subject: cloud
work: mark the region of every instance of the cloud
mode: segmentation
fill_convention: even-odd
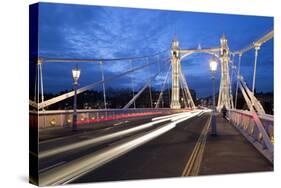
[[[39,44],[39,52],[40,56],[48,57],[83,58],[114,58],[150,55],[167,49],[167,51],[161,55],[159,59],[161,63],[162,71],[167,70],[166,62],[163,61],[168,58],[172,39],[175,37],[179,38],[181,48],[197,48],[199,42],[203,48],[215,47],[219,46],[219,39],[223,33],[227,36],[231,50],[236,50],[246,46],[273,28],[273,19],[268,17],[228,15],[200,13],[122,8],[76,5],[44,3],[40,3]],[[188,57],[182,61],[182,66],[190,86],[198,92],[200,96],[209,95],[211,91],[208,80],[210,75],[208,68],[208,61],[211,56],[204,54],[199,54]],[[72,87],[70,77],[71,69],[75,64],[55,64],[51,66],[48,65],[44,66],[45,75],[44,73],[46,91],[57,91]],[[154,65],[149,68],[143,69],[106,84],[111,87],[129,87],[133,76],[136,88],[141,88],[149,76],[151,71],[155,74],[158,66]],[[271,41],[261,49],[258,66],[259,72],[259,78],[266,78],[273,74],[273,41]],[[97,64],[79,64],[82,71],[81,80],[81,84],[87,84],[100,79],[100,66]],[[132,65],[130,61],[117,61],[104,63],[104,71],[107,78],[121,73],[130,69]],[[241,67],[241,72],[243,72],[245,79],[250,80],[253,60],[253,52],[251,51],[243,56]],[[154,82],[155,86],[160,87],[163,79],[163,73]],[[134,67],[140,66],[146,63],[145,59],[132,62]],[[260,87],[270,89],[266,84],[260,84]],[[158,59],[152,58],[147,61],[153,62]],[[265,69],[269,71],[259,71]]]

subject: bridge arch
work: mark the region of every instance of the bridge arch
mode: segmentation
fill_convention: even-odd
[[[220,58],[218,54],[210,52],[200,52],[194,51],[196,52],[187,53],[183,55],[180,57],[180,61],[181,61],[191,55],[196,54],[201,54],[199,53],[205,54],[212,55],[210,56],[215,57],[219,62],[220,60]]]
[[[193,57],[190,56],[197,54],[203,55],[207,55],[206,56],[202,58],[207,59],[211,59],[211,58],[215,59],[218,62],[220,63],[220,59],[221,60],[219,56],[219,54],[208,52],[191,52],[193,53],[185,54],[182,56],[180,58],[179,66],[180,70],[184,76],[184,72],[186,72],[182,69],[183,65],[184,64],[186,64],[188,67],[188,63],[181,63],[183,62],[183,61]],[[208,71],[209,67],[209,65],[207,68]],[[203,74],[206,75],[206,73]],[[195,56],[194,58],[196,58]]]

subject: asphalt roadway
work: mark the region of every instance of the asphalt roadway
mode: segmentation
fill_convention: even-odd
[[[140,125],[151,121],[151,119],[158,116],[150,116],[143,118],[137,118],[129,120],[125,120],[115,121],[108,125],[102,128],[96,129],[94,126],[92,129],[87,127],[81,127],[79,132],[72,133],[70,129],[70,134],[65,135],[62,137],[57,137],[53,138],[48,135],[52,134],[52,130],[48,131],[48,129],[44,135],[45,138],[47,134],[51,139],[44,140],[39,143],[39,155],[46,151],[55,150],[59,147],[63,147],[72,144],[77,143],[91,139],[99,137],[131,128],[136,127]],[[44,158],[39,160],[39,172],[47,171],[51,167],[66,163],[74,159],[87,154],[94,152],[111,144],[126,137],[130,135],[126,135],[121,137],[121,136],[111,140],[105,143],[92,144],[85,147],[79,147],[78,149],[70,151]],[[150,130],[154,127],[146,130],[144,131]]]
[[[98,182],[103,181],[115,181],[120,180],[143,179],[171,177],[177,177],[181,176],[183,171],[203,129],[208,123],[210,116],[210,112],[205,112],[175,124],[175,127],[172,127],[151,140],[117,156],[114,160],[109,160],[105,163],[94,170],[89,171],[66,183]],[[61,167],[72,163],[83,157],[97,153],[108,148],[113,148],[140,137],[144,136],[153,131],[160,131],[166,129],[167,121],[159,121],[159,123],[155,124],[139,129],[142,125],[151,123],[153,117],[149,117],[142,119],[122,120],[104,128],[93,131],[86,131],[78,134],[70,135],[61,138],[57,138],[41,141],[39,145],[39,177],[42,177],[46,174],[51,174]]]
[[[74,181],[74,183],[109,181],[123,180],[144,179],[161,178],[174,177],[180,177],[185,167],[204,126],[205,126],[210,116],[208,112],[199,117],[197,116],[187,120],[177,125],[174,129],[132,151],[94,171],[89,173]]]
[[[136,118],[124,120],[108,122],[106,126],[86,127],[80,127],[78,132],[67,132],[70,130],[61,130],[64,136],[58,137],[59,130],[45,130],[45,139],[42,139],[39,145],[39,186],[79,183],[111,181],[129,180],[192,176],[248,172],[273,171],[273,165],[254,148],[230,123],[216,115],[217,122],[218,136],[210,136],[210,129],[211,117],[210,110],[195,110],[193,111],[163,116],[152,116],[144,118]],[[56,132],[57,136],[52,136],[52,131]]]

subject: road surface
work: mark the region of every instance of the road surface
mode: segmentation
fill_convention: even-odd
[[[93,131],[88,131],[78,134],[71,135],[60,138],[56,138],[40,142],[39,147],[39,181],[40,185],[50,185],[72,183],[108,181],[138,179],[173,177],[181,176],[194,150],[196,144],[204,128],[209,124],[210,116],[210,111],[195,111],[193,112],[187,112],[160,118],[151,117],[143,119],[116,122],[106,128]]]

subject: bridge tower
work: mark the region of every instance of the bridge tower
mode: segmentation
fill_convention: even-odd
[[[182,107],[181,106],[179,100],[179,70],[180,66],[179,65],[180,61],[180,57],[179,42],[177,39],[174,39],[172,43],[172,48],[171,52],[172,57],[171,61],[172,67],[172,88],[171,101],[170,108],[174,109],[178,109]]]
[[[231,86],[229,72],[229,49],[227,40],[225,36],[223,35],[220,40],[220,44],[221,46],[220,51],[221,71],[221,78],[220,85],[218,102],[217,106],[217,110],[220,111],[223,107],[224,106],[227,108],[232,108],[233,106],[233,100],[231,92]]]

